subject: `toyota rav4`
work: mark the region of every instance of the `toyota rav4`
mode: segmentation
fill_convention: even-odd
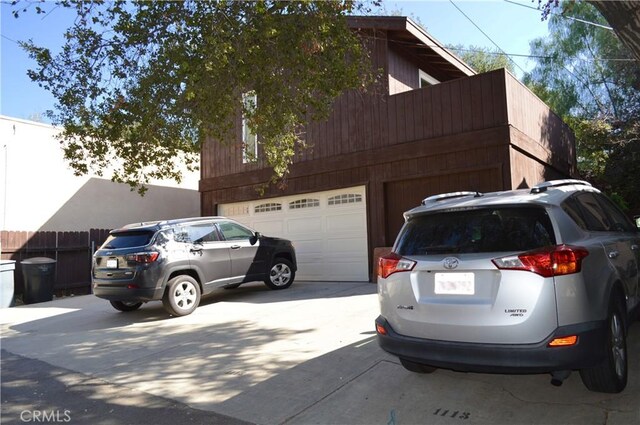
[[[542,183],[532,188],[491,193],[461,192],[430,196],[419,206],[405,213],[405,223],[390,254],[381,258],[378,265],[378,286],[381,314],[376,321],[378,340],[383,349],[399,357],[401,364],[411,372],[428,373],[438,368],[487,373],[552,373],[552,384],[559,385],[574,370],[578,370],[585,386],[592,391],[615,393],[623,390],[627,382],[627,330],[640,305],[638,266],[640,259],[640,234],[633,222],[599,191],[586,182],[574,180],[557,180]]]

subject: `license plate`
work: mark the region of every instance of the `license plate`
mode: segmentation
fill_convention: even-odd
[[[435,273],[435,286],[434,290],[435,294],[450,295],[473,295],[475,292],[475,277],[473,273]]]
[[[116,259],[108,259],[107,262],[107,268],[118,268],[118,260]]]

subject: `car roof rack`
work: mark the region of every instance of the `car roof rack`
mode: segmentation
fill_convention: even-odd
[[[444,193],[442,194],[430,196],[426,198],[422,201],[422,205],[425,205],[430,202],[437,202],[445,200],[450,199],[469,196],[480,197],[484,195],[480,192],[476,191],[460,191],[458,192]]]
[[[560,180],[552,180],[543,182],[538,184],[531,189],[530,193],[535,194],[541,193],[547,191],[547,189],[553,187],[557,187],[569,185],[582,185],[592,187],[591,183],[583,180],[571,179],[564,179]]]

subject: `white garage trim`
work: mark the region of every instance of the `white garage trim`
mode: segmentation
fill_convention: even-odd
[[[337,190],[219,205],[218,210],[219,214],[236,220],[266,235],[289,239],[295,244],[298,266],[297,279],[321,281],[369,281],[366,205],[366,192],[365,185]]]

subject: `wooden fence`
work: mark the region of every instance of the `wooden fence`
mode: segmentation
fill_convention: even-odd
[[[109,229],[92,229],[88,231],[73,231],[69,232],[43,231],[30,232],[24,231],[0,231],[1,253],[1,260],[16,260],[16,267],[14,276],[15,286],[15,294],[20,296],[24,291],[24,282],[21,264],[22,260],[35,257],[47,257],[56,260],[56,267],[54,289],[54,294],[85,293],[91,293],[91,258],[94,252],[104,241],[108,235]]]

